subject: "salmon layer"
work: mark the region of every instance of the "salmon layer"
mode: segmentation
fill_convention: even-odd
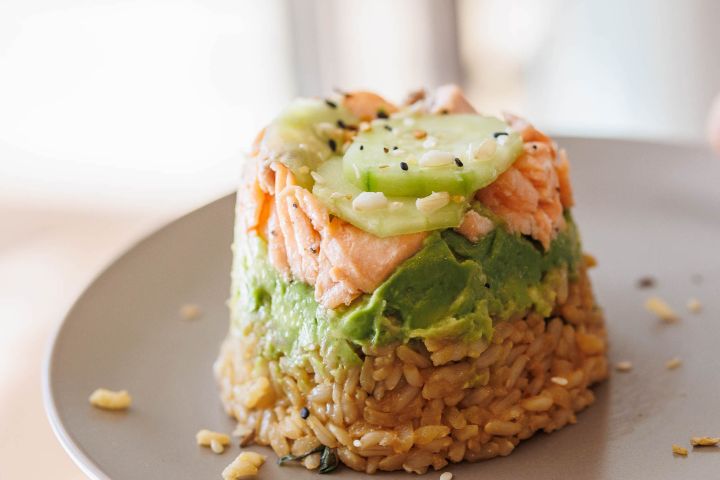
[[[280,162],[270,159],[282,157],[282,152],[274,152],[264,145],[262,131],[257,140],[240,190],[239,207],[246,232],[256,232],[268,242],[271,264],[286,278],[304,282],[314,287],[316,300],[326,308],[333,309],[349,305],[363,293],[371,293],[402,263],[420,250],[428,232],[380,238],[336,217],[307,189],[300,186],[292,172]],[[521,118],[508,115],[506,119],[512,129],[520,133],[525,143],[523,154],[493,183],[477,192],[476,197],[509,231],[531,237],[548,249],[553,239],[566,226],[563,214],[573,203],[569,175],[569,166],[565,152],[557,149],[552,141]],[[476,113],[474,109],[456,86],[440,87],[430,98],[423,93],[413,94],[404,107],[433,114]],[[343,104],[353,115],[364,121],[397,111],[398,107],[379,96],[368,91],[343,94]],[[495,227],[495,221],[470,210],[457,230],[474,243]]]

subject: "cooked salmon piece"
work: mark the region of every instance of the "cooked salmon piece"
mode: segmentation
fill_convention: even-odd
[[[464,95],[461,89],[457,85],[449,84],[438,87],[430,98],[428,103],[427,109],[430,113],[437,114],[448,113],[452,114],[471,113],[477,113],[475,109],[470,103]]]
[[[380,96],[372,92],[360,91],[356,91],[343,94],[342,104],[354,115],[362,121],[371,121],[379,116],[388,115],[397,111],[397,107]]]
[[[342,305],[348,305],[362,293],[371,293],[405,260],[421,249],[428,233],[420,233],[381,238],[366,232],[330,214],[326,207],[309,191],[297,185],[291,172],[282,164],[275,162],[268,166],[260,166],[247,188],[241,188],[239,206],[246,231],[255,232],[267,240],[270,262],[285,277],[305,282],[315,287],[315,299],[326,308],[336,308]]]
[[[493,183],[477,192],[476,198],[489,208],[506,222],[510,231],[529,236],[537,240],[547,249],[557,232],[565,227],[563,209],[572,206],[573,201],[569,178],[569,165],[565,151],[558,152],[555,145],[548,137],[521,118],[511,115],[504,115],[513,130],[520,133],[524,142],[524,151],[514,164]]]
[[[479,241],[483,237],[494,229],[495,225],[490,219],[480,214],[474,210],[470,210],[466,212],[460,225],[460,226],[454,230],[466,237],[469,241],[474,243]]]

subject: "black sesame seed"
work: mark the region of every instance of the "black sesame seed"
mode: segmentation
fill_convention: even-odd
[[[398,146],[393,146],[392,150],[398,150]]]
[[[292,207],[294,208],[298,208],[298,205],[296,203],[292,203]]]
[[[377,112],[377,118],[384,119],[390,118],[389,117],[387,113],[384,109],[379,109]]]
[[[337,104],[334,102],[330,100],[326,99],[325,102],[329,107],[334,109],[337,108]]]
[[[310,413],[307,407],[302,407],[300,411],[300,414],[301,418],[306,419],[309,417]]]
[[[329,147],[331,148],[333,152],[336,151],[337,145],[335,140],[333,139],[329,139],[328,142]]]
[[[460,158],[455,157],[454,159],[455,163],[458,167],[463,167],[463,163],[460,159]]]
[[[309,251],[314,254],[318,253],[317,252],[317,249],[311,246],[310,248],[309,246]]]
[[[383,149],[384,153],[388,153],[389,151],[390,150],[386,147],[383,147]]]
[[[404,162],[400,162],[400,166],[403,171],[407,171],[409,168],[407,163],[403,161]]]
[[[392,132],[392,127],[391,127],[388,125],[384,125],[384,129],[388,131]]]
[[[359,149],[362,150],[364,150],[364,146],[362,145],[360,145]]]
[[[342,119],[338,119],[336,123],[338,127],[342,129],[346,129],[347,127],[343,120]]]
[[[449,110],[445,109],[443,109],[440,111],[441,115],[447,115],[449,112]]]
[[[499,137],[505,135],[503,136],[508,136],[510,135],[506,132],[495,132],[493,135],[493,137],[497,139]]]

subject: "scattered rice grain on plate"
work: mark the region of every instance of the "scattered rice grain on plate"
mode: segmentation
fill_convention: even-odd
[[[692,437],[691,442],[692,446],[717,446],[720,442],[720,437],[710,437],[705,436],[701,437]]]
[[[555,376],[550,379],[552,383],[554,383],[561,386],[565,386],[568,384],[568,380],[567,379],[563,377]]]
[[[127,390],[114,391],[103,388],[98,388],[89,396],[89,402],[95,407],[107,410],[124,410],[129,408],[132,402],[132,398]]]
[[[679,445],[673,444],[672,447],[672,453],[675,455],[683,456],[687,456],[688,452],[687,448],[685,448]]]
[[[633,366],[631,362],[629,361],[621,361],[616,364],[616,370],[620,372],[628,372],[632,370]]]
[[[218,446],[224,450],[224,447],[230,444],[231,440],[230,436],[221,432],[217,432],[206,429],[199,430],[195,436],[197,445],[211,448],[215,453],[222,453],[222,450],[218,452]]]
[[[646,301],[645,306],[646,310],[658,316],[663,321],[667,323],[673,323],[678,321],[679,317],[669,305],[662,299],[658,297],[651,297]]]
[[[596,267],[598,263],[597,259],[592,255],[588,253],[583,252],[582,256],[585,265],[588,269]]]
[[[702,309],[702,305],[700,301],[696,298],[692,298],[688,300],[687,305],[687,309],[692,313],[699,313]]]
[[[210,443],[210,447],[213,452],[217,454],[221,454],[223,453],[225,448],[224,447],[217,439],[212,439]]]
[[[665,365],[667,369],[671,370],[679,367],[682,363],[681,359],[677,357],[674,357],[666,362]]]
[[[260,467],[264,464],[266,457],[254,452],[247,451],[242,453],[222,471],[222,476],[224,480],[237,480],[256,476]]]
[[[200,317],[202,312],[198,305],[194,304],[186,304],[181,306],[180,310],[180,314],[183,319],[188,320],[192,320],[196,319]]]

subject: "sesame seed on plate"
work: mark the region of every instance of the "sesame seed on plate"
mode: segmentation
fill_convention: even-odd
[[[192,320],[196,319],[200,317],[202,313],[200,307],[195,304],[186,304],[181,306],[180,311],[180,315],[183,319],[188,320]]]
[[[702,309],[702,305],[700,301],[696,298],[692,298],[688,300],[687,305],[688,310],[692,313],[699,313]]]
[[[400,162],[400,167],[403,171],[407,171],[409,168],[408,164],[407,163],[403,161],[404,162]]]
[[[658,297],[651,297],[646,301],[645,306],[646,310],[658,316],[663,321],[667,323],[673,323],[678,321],[679,317],[669,305],[662,299]]]
[[[621,361],[616,364],[616,369],[620,372],[627,372],[631,371],[633,366],[631,362],[629,361]]]
[[[679,357],[675,357],[665,362],[665,367],[669,370],[675,369],[681,366],[682,365],[682,361]]]

